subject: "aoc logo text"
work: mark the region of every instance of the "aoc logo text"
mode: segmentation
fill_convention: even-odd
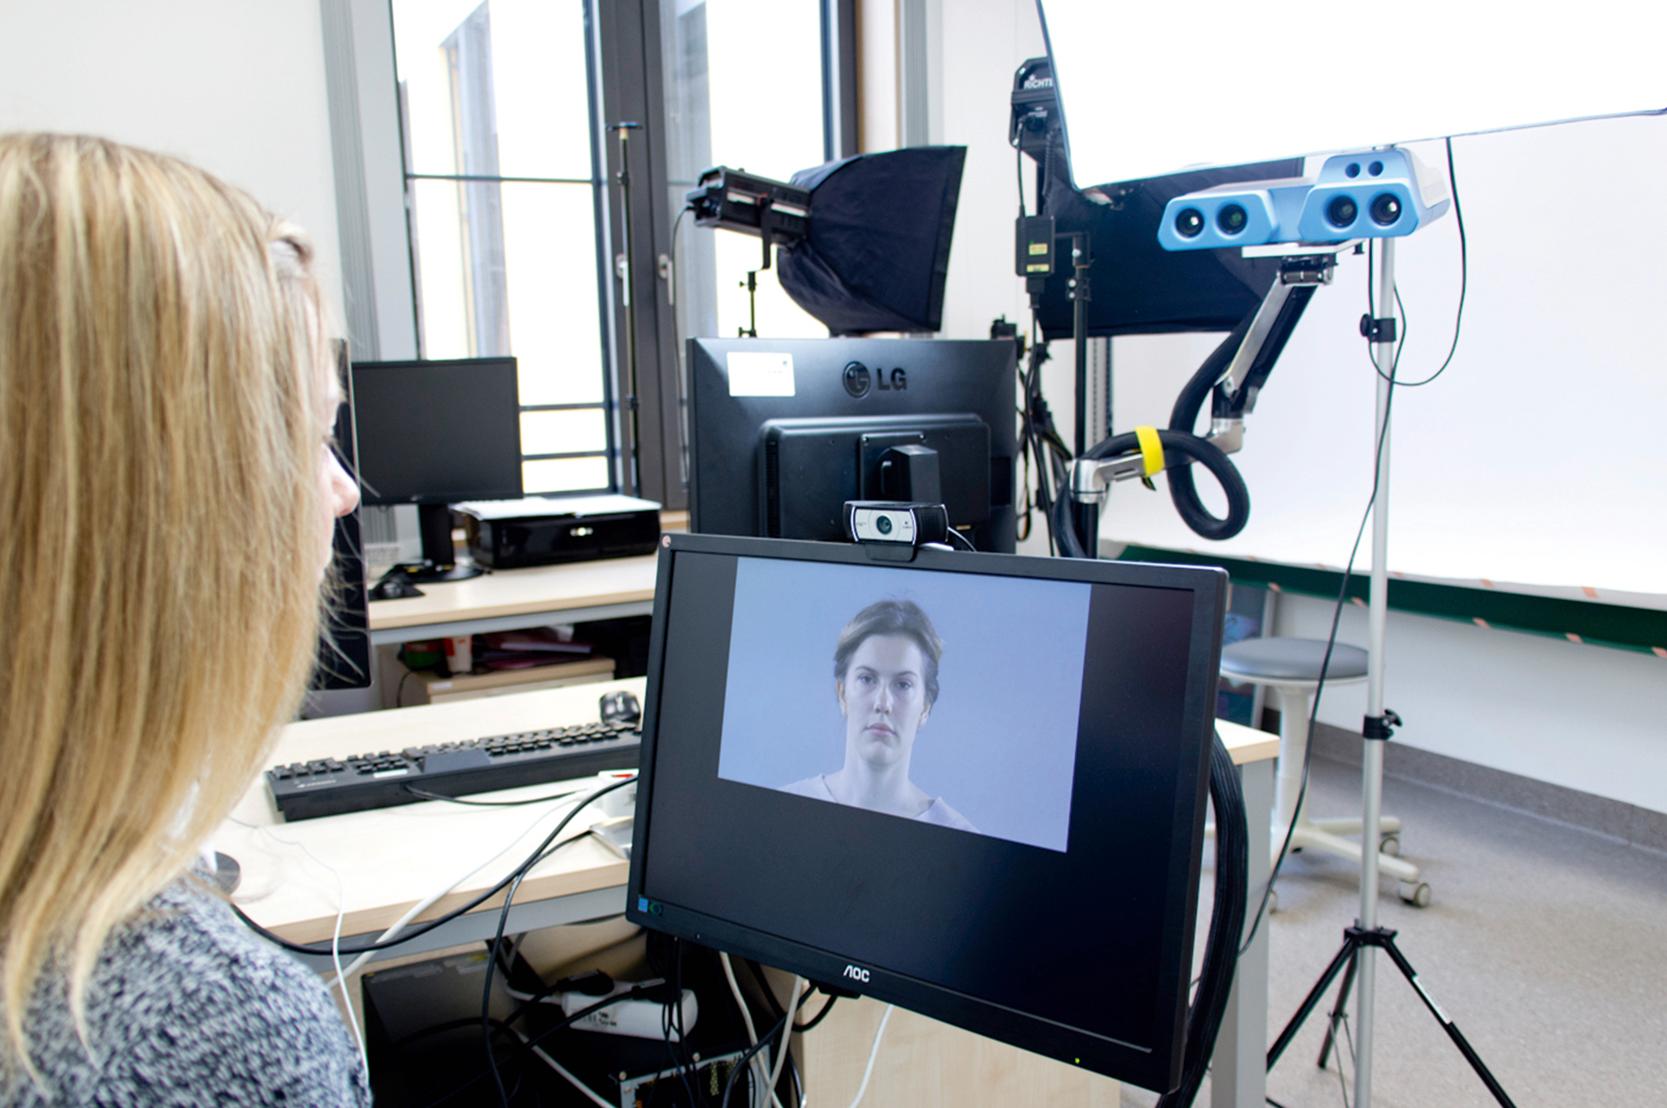
[[[848,964],[843,971],[843,976],[848,979],[863,983],[869,983],[871,978],[870,971],[852,964]]]

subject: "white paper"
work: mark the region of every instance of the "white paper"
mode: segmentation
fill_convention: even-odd
[[[736,397],[793,397],[796,393],[794,366],[792,355],[784,352],[731,351],[726,356],[730,395]]]

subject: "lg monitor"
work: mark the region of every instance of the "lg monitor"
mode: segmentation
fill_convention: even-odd
[[[1157,1090],[1172,1088],[1180,1072],[1199,887],[1211,730],[1227,577],[1216,570],[921,549],[906,563],[876,560],[870,547],[679,534],[661,540],[626,915],[637,923],[917,1012],[1097,1072]]]
[[[516,359],[502,357],[437,361],[356,362],[352,368],[363,502],[372,505],[416,504],[419,510],[424,567],[411,575],[421,579],[449,579],[477,572],[455,566],[449,505],[464,500],[515,499],[523,494],[519,396]]]
[[[843,504],[849,500],[927,501],[946,505],[950,523],[980,551],[1013,552],[1015,539],[1016,347],[1010,340],[792,339],[690,339],[690,527],[694,532],[832,541],[844,541]]]

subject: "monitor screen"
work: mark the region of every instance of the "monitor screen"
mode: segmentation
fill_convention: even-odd
[[[695,532],[843,542],[843,503],[856,499],[943,502],[952,524],[982,551],[1012,552],[1015,540],[1016,346],[1009,340],[830,339],[826,340],[690,339],[687,353],[690,378],[690,528]]]
[[[627,914],[641,924],[748,957],[1152,1089],[1170,1089],[1179,1074],[1198,893],[1214,691],[1226,581],[1218,570],[919,550],[908,564],[873,559],[871,547],[688,535],[664,540],[656,602]]]
[[[474,499],[508,499],[522,496],[520,414],[516,359],[506,357],[442,361],[356,362],[352,368],[359,451],[359,468],[365,504],[377,505],[409,503],[439,505]]]

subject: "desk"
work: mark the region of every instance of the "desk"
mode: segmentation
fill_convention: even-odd
[[[291,823],[281,823],[262,780],[253,785],[212,840],[213,847],[239,860],[244,882],[233,899],[253,918],[292,942],[329,942],[342,907],[344,943],[373,938],[445,883],[464,874],[500,849],[504,852],[417,918],[438,917],[473,898],[514,869],[555,825],[562,803],[514,808],[471,808],[436,801]],[[641,696],[645,682],[640,678],[537,691],[481,700],[309,720],[286,726],[271,760],[275,764],[596,720],[600,694],[620,687]],[[515,930],[528,930],[623,913],[627,863],[585,833],[595,812],[587,808],[563,836],[578,839],[533,870],[520,888],[510,922]],[[496,927],[501,895],[479,909],[391,952],[406,956],[491,936]],[[494,795],[504,799],[547,795],[563,789],[546,783]]]
[[[500,570],[458,582],[421,582],[422,597],[373,601],[369,606],[370,641],[377,645],[522,628],[554,622],[585,622],[651,614],[657,561],[656,555]]]
[[[243,865],[244,884],[234,899],[255,919],[293,942],[328,942],[342,906],[344,941],[373,938],[440,886],[500,849],[503,853],[417,918],[434,918],[464,903],[508,873],[554,825],[560,804],[501,810],[426,803],[286,824],[280,823],[262,782],[256,782],[212,842]],[[620,687],[642,696],[645,683],[641,678],[504,696],[490,700],[409,708],[296,723],[285,729],[272,760],[277,763],[513,731],[594,718],[600,693]],[[519,932],[618,915],[623,911],[627,864],[582,831],[583,814],[569,830],[579,838],[534,870],[519,890],[508,928]],[[1244,956],[1218,1042],[1213,1073],[1212,1108],[1261,1108],[1266,1044],[1267,921]],[[1277,737],[1231,724],[1220,727],[1244,781],[1251,843],[1266,842]],[[817,1069],[818,1100],[831,1101],[846,1069],[857,1067],[844,1100],[848,1103],[867,1052],[866,1038],[847,1049],[836,1020],[805,1040],[807,1069]],[[496,928],[501,897],[413,942],[395,948],[388,956],[409,955],[488,938]],[[905,1070],[926,1064],[918,1053],[882,1051],[875,1090],[910,1088]],[[1067,1067],[1003,1046],[1001,1072],[1032,1063],[1064,1071]],[[1249,851],[1251,890],[1259,895],[1269,867],[1266,851]],[[988,1065],[962,1074],[980,1079],[976,1096],[961,1103],[995,1103]],[[500,794],[505,798],[562,791],[543,784]],[[840,1005],[843,1018],[877,1005]],[[877,1091],[876,1104],[907,1099]],[[322,970],[329,959],[312,959]]]

